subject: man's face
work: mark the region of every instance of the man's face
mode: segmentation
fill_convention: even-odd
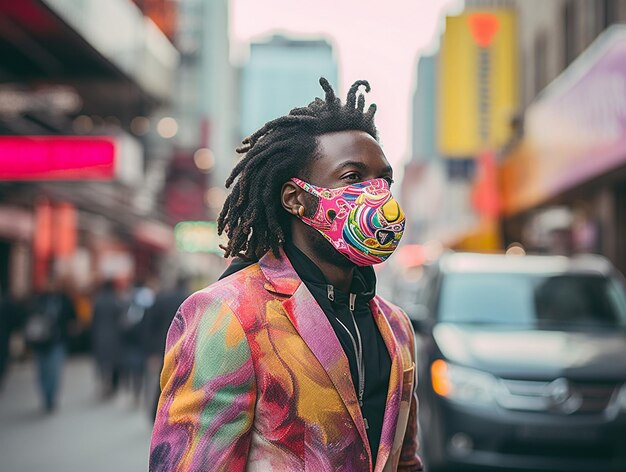
[[[318,137],[318,158],[312,161],[306,169],[307,182],[317,186],[329,188],[338,188],[373,179],[382,178],[392,182],[393,171],[377,141],[368,134],[360,131],[344,131],[325,134]],[[340,255],[320,233],[311,227],[306,226],[307,233],[318,256],[326,261],[348,267],[354,265],[349,260]],[[305,214],[310,217],[314,215],[317,209],[318,198],[302,191],[300,197],[305,203]]]
[[[307,173],[309,183],[322,187],[335,188],[347,186],[352,184],[377,178],[384,178],[391,183],[393,172],[380,146],[375,139],[365,132],[357,131],[342,131],[322,135],[317,138],[318,146],[318,158],[312,161],[308,166]]]

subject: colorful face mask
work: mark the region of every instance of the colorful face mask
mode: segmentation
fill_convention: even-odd
[[[391,194],[388,182],[384,179],[375,179],[340,188],[332,189],[315,186],[296,178],[291,178],[295,183],[307,192],[319,198],[319,203],[316,213],[312,218],[300,217],[303,222],[319,231],[333,246],[336,250],[355,264],[361,266],[367,266],[383,262],[394,252],[403,234],[405,223],[404,213],[398,203]]]

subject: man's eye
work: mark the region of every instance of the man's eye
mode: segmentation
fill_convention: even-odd
[[[360,181],[360,175],[354,171],[343,176],[343,179],[352,182],[356,182]]]

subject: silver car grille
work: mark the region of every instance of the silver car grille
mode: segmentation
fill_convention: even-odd
[[[525,381],[500,379],[496,399],[501,407],[512,410],[529,411],[545,411],[563,415],[578,414],[599,414],[609,409],[616,400],[618,388],[618,384],[590,384],[570,381],[564,378],[559,378],[552,381]]]

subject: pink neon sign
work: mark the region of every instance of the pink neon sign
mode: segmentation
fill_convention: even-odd
[[[33,136],[0,136],[0,180],[112,180],[115,175],[115,165],[117,153],[117,145],[114,137]]]

